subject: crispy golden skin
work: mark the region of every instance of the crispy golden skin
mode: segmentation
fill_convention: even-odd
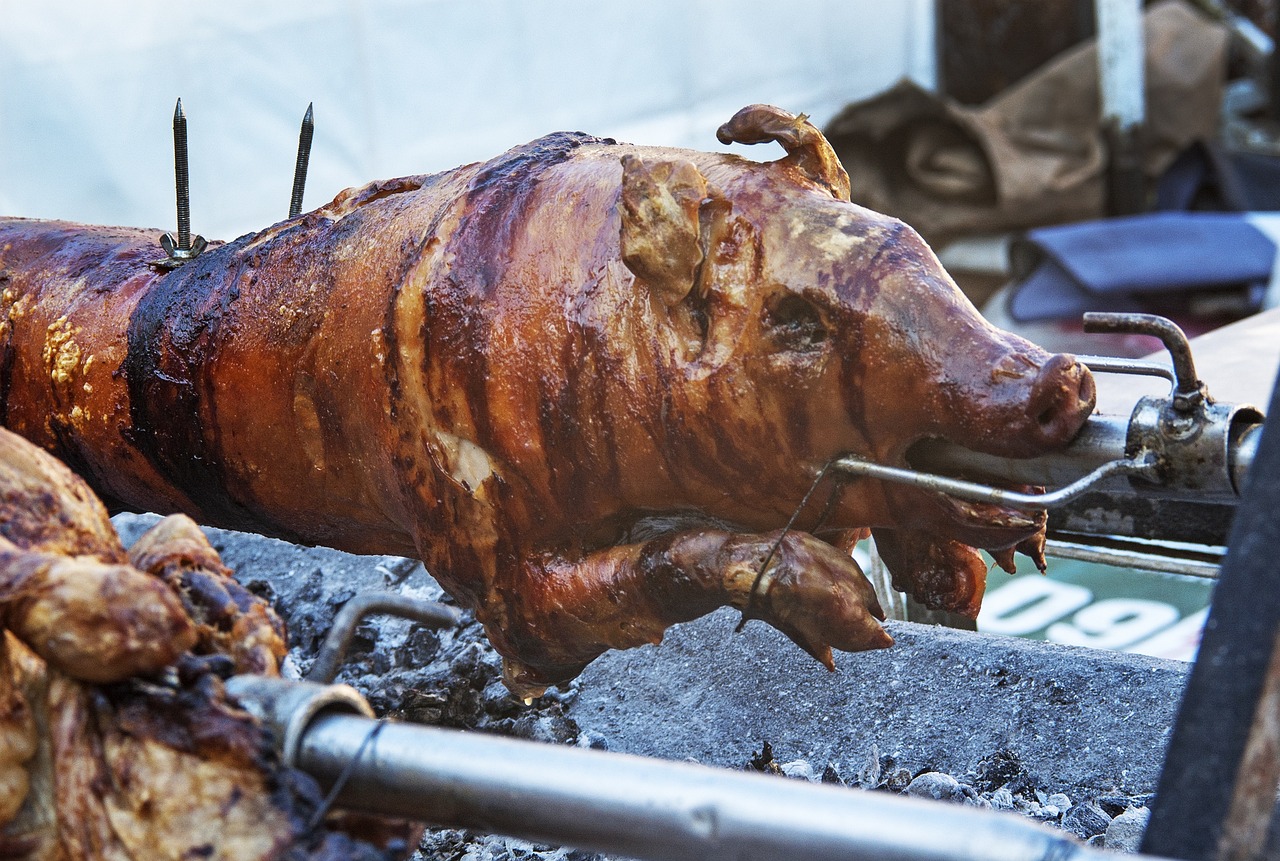
[[[101,504],[84,483],[46,453],[7,431],[0,430],[0,639],[0,857],[76,861],[96,859],[209,858],[231,861],[266,861],[283,857],[316,859],[381,858],[381,853],[340,833],[308,827],[319,793],[273,758],[267,732],[225,696],[216,662],[191,655],[218,655],[236,671],[274,674],[284,653],[283,626],[271,609],[237,585],[191,520],[179,514],[159,522],[126,556]]]
[[[767,106],[750,106],[720,129],[722,141],[781,142],[788,155],[768,164],[729,155],[623,145],[579,134],[552,134],[482,164],[350,190],[320,209],[218,247],[167,275],[147,265],[158,253],[154,232],[48,222],[0,221],[0,341],[7,345],[2,422],[60,455],[112,501],[341,549],[417,556],[459,601],[474,608],[507,662],[507,683],[524,694],[569,677],[605,649],[658,640],[667,624],[734,603],[782,629],[825,662],[830,650],[882,647],[878,608],[851,559],[832,557],[807,530],[867,528],[896,529],[932,546],[1013,547],[1042,527],[1014,511],[955,507],[929,494],[866,480],[818,492],[772,560],[781,571],[814,564],[808,576],[762,576],[747,607],[739,584],[742,559],[765,559],[823,463],[842,452],[900,466],[911,443],[935,435],[1002,456],[1029,456],[1066,444],[1093,408],[1092,380],[1073,358],[1052,355],[983,321],[911,228],[848,202],[848,181],[820,133],[807,120]],[[947,571],[933,566],[922,595],[946,594]],[[816,608],[813,577],[829,585],[831,605]],[[956,594],[947,604],[972,609],[976,598]],[[952,571],[966,585],[975,583],[966,565]]]

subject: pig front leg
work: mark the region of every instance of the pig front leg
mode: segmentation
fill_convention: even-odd
[[[892,587],[908,594],[930,609],[949,611],[975,619],[980,608],[986,582],[987,566],[977,550],[967,545],[922,531],[878,528],[871,530],[878,553],[892,576]]]
[[[603,651],[659,643],[668,627],[706,614],[722,606],[733,606],[774,626],[833,671],[832,648],[854,651],[888,647],[893,641],[876,620],[885,618],[871,587],[850,555],[805,533],[787,533],[778,544],[779,533],[739,534],[717,529],[699,529],[592,552],[574,561],[549,553],[525,558],[500,619],[485,619],[490,637],[505,657],[504,673],[507,686],[520,696],[538,696],[547,685],[570,680]],[[776,543],[777,548],[757,584],[758,573]]]
[[[930,532],[881,528],[871,530],[879,555],[892,576],[892,587],[909,595],[930,609],[953,612],[975,620],[980,609],[986,585],[987,566],[977,549],[954,540],[940,538]],[[1010,575],[1016,573],[1015,552],[1028,556],[1042,574],[1045,570],[1045,534],[1042,527],[1037,533],[1013,546],[989,550],[995,562]]]

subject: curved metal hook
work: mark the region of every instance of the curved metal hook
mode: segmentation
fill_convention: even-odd
[[[1173,366],[1174,388],[1172,395],[1173,408],[1181,412],[1190,412],[1207,397],[1204,383],[1197,377],[1191,347],[1183,330],[1169,319],[1155,314],[1108,312],[1086,312],[1083,316],[1083,331],[1087,333],[1122,333],[1143,334],[1159,338],[1170,354]]]

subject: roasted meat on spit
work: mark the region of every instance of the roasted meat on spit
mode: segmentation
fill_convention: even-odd
[[[393,855],[324,825],[311,825],[321,799],[313,780],[278,763],[265,730],[225,695],[221,678],[230,673],[276,674],[285,650],[283,627],[272,609],[235,582],[194,522],[180,514],[162,520],[125,553],[102,505],[85,484],[52,457],[8,431],[0,430],[0,655],[0,858],[51,860],[205,858],[238,861],[277,859],[385,859]]]
[[[0,218],[0,420],[61,457],[113,503],[350,551],[416,556],[462,604],[474,609],[506,662],[506,682],[523,695],[571,678],[604,650],[658,642],[667,626],[729,604],[776,626],[829,667],[832,651],[888,646],[880,608],[853,559],[833,546],[871,526],[884,538],[896,582],[928,603],[973,614],[986,575],[973,547],[1005,551],[1039,534],[1044,518],[865,479],[841,483],[829,476],[807,497],[823,464],[844,452],[900,467],[914,442],[936,437],[1002,457],[1033,456],[1065,446],[1093,409],[1093,378],[1073,357],[1051,354],[984,321],[910,227],[849,202],[848,179],[824,138],[804,117],[759,104],[744,109],[718,130],[721,142],[779,142],[787,155],[767,164],[732,155],[626,145],[581,134],[552,134],[480,164],[353,188],[319,209],[210,249],[174,271],[157,266],[156,231]],[[806,497],[790,533],[780,531]]]

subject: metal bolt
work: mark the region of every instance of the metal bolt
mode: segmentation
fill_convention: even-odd
[[[192,237],[190,222],[189,179],[186,120],[180,97],[176,104],[173,121],[176,202],[178,226],[176,239],[166,232],[160,239],[160,243],[166,254],[166,258],[152,264],[158,268],[173,269],[198,256],[207,247],[207,241],[201,236]]]
[[[314,132],[313,109],[313,102],[309,104],[301,125],[289,213],[289,219],[298,216],[301,212],[312,141]]]

